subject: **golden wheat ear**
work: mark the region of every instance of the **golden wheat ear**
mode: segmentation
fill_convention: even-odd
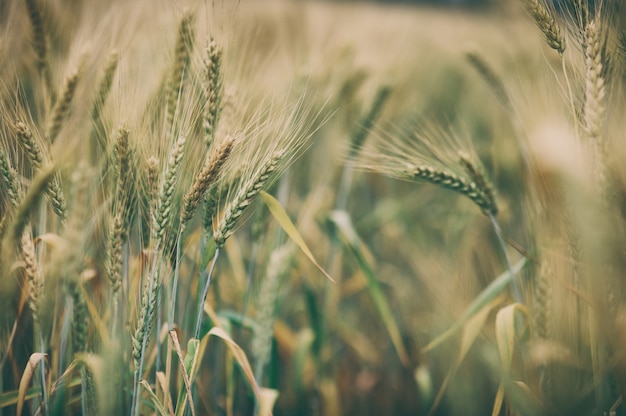
[[[214,39],[211,39],[206,52],[207,56],[204,62],[205,77],[204,81],[205,101],[203,125],[206,146],[209,146],[213,142],[222,109],[223,83],[221,70],[222,66],[222,50]]]
[[[194,29],[195,15],[190,12],[186,12],[183,16],[179,24],[175,50],[175,59],[168,85],[167,112],[166,126],[173,130],[174,117],[183,86],[184,81],[186,76],[189,71],[189,63],[195,40],[195,33]]]
[[[548,45],[562,55],[566,49],[565,39],[559,26],[547,7],[541,0],[524,0],[526,8],[538,27],[544,35]]]
[[[196,175],[192,184],[189,190],[184,197],[180,223],[181,227],[184,227],[188,221],[192,218],[199,204],[205,196],[208,190],[215,184],[222,167],[232,151],[235,141],[230,135],[220,143],[216,150],[211,153],[200,172]]]

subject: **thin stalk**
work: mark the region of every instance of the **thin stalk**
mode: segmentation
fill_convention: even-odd
[[[194,333],[194,338],[199,338],[200,330],[203,314],[203,305],[205,304],[209,289],[216,262],[219,256],[220,251],[220,247],[217,245],[215,252],[210,268],[200,301],[197,318],[196,325]]]
[[[523,304],[523,299],[519,282],[517,275],[513,271],[509,256],[507,251],[501,229],[494,215],[489,212],[488,216],[494,229],[496,235],[501,249],[503,253],[509,273],[513,276],[512,283],[512,288],[513,296],[516,302]]]
[[[40,370],[42,393],[42,412],[44,416],[48,415],[48,398],[46,381],[45,372],[45,361],[42,361],[40,365]],[[39,348],[40,352],[45,353],[45,347],[43,338],[43,334],[41,328],[39,324],[37,324],[35,330],[37,334],[39,344]]]
[[[148,334],[145,334],[142,338],[141,352],[139,362],[139,367],[134,370],[134,384],[131,411],[131,415],[139,415],[140,400],[139,397],[141,393],[141,385],[139,379],[143,373],[145,350],[146,352]],[[151,273],[149,277],[148,297],[147,306],[148,308],[152,303],[152,299],[157,270],[159,247],[157,246],[154,251],[155,253]],[[148,321],[152,318],[147,312],[145,325],[148,325]]]
[[[168,330],[173,329],[173,322],[175,314],[175,307],[177,299],[177,290],[179,275],[179,270],[181,258],[181,244],[184,227],[181,227],[178,236],[176,243],[176,250],[175,267],[172,287],[171,290],[170,306],[168,314]]]

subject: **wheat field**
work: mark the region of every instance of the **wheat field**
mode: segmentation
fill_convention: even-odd
[[[626,102],[626,13],[620,2],[576,0],[509,0],[471,9],[347,2],[281,1],[183,1],[4,0],[0,10],[0,415],[485,415],[626,415],[626,261]]]

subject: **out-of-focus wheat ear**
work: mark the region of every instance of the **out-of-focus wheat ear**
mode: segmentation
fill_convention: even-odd
[[[288,270],[293,250],[293,246],[288,243],[272,251],[267,267],[265,275],[261,283],[257,301],[257,316],[256,320],[259,325],[258,330],[254,332],[254,336],[251,345],[251,350],[252,354],[255,359],[255,376],[257,383],[262,384],[263,371],[269,360],[271,351],[275,317],[274,313],[279,293],[281,278]]]
[[[2,246],[3,250],[11,250],[16,247],[21,247],[21,242],[22,236],[30,218],[33,213],[38,207],[42,197],[45,193],[47,187],[54,177],[55,171],[53,167],[47,167],[39,172],[33,180],[24,197],[16,208],[16,210],[9,227],[9,232],[3,241]],[[1,251],[2,258],[6,258],[6,251]]]
[[[106,267],[107,275],[111,284],[113,295],[115,297],[121,286],[122,251],[123,244],[126,237],[126,233],[123,215],[121,212],[117,212],[113,218],[109,235],[108,248],[107,263]]]
[[[48,64],[47,57],[47,44],[43,20],[39,1],[35,0],[25,0],[25,3],[33,31],[33,48],[36,54],[37,59],[36,64],[38,69],[42,74],[46,72]]]
[[[96,91],[91,112],[91,117],[93,125],[90,136],[89,149],[90,155],[92,162],[97,162],[107,147],[107,129],[102,120],[102,112],[104,108],[112,87],[114,78],[119,64],[119,55],[117,51],[113,51],[110,55],[105,66],[103,75]]]
[[[370,131],[379,117],[387,100],[392,92],[392,88],[391,84],[386,83],[378,88],[372,104],[368,112],[365,114],[357,125],[351,137],[351,149],[350,158],[354,157],[358,151],[363,145]]]
[[[29,293],[28,304],[33,316],[33,320],[37,323],[39,323],[39,311],[42,298],[44,283],[43,273],[42,273],[38,264],[35,248],[32,237],[32,230],[27,226],[22,234],[21,243],[21,249],[25,267],[24,268],[28,283],[28,291]]]
[[[459,152],[459,159],[461,164],[482,194],[485,201],[486,201],[488,208],[485,212],[486,214],[495,216],[498,211],[495,192],[493,186],[476,164],[472,162],[469,156],[463,152]]]
[[[139,369],[141,365],[142,355],[144,352],[145,345],[148,341],[152,327],[152,322],[157,305],[158,295],[158,284],[152,279],[147,279],[142,291],[141,309],[139,310],[139,314],[135,331],[132,337],[132,346],[135,369]]]
[[[117,51],[113,51],[108,58],[104,70],[104,72],[97,89],[91,114],[92,121],[97,122],[100,118],[100,113],[105,104],[111,90],[119,62],[119,54]]]
[[[551,311],[552,303],[551,277],[552,273],[550,266],[550,262],[545,259],[541,259],[539,266],[536,270],[534,284],[534,294],[532,314],[534,335],[538,340],[546,341],[552,339],[552,315]],[[540,388],[545,398],[549,401],[554,396],[552,370],[551,366],[549,362],[545,362],[541,364],[540,372]]]
[[[487,84],[500,103],[505,107],[505,109],[511,113],[513,112],[513,108],[509,94],[501,77],[496,72],[489,63],[485,60],[483,56],[475,52],[469,52],[464,55],[470,64]]]
[[[599,16],[590,21],[585,29],[585,80],[583,126],[585,135],[592,150],[592,165],[595,185],[601,192],[605,192],[607,188],[607,176],[606,159],[607,155],[606,140],[603,134],[606,116],[606,86],[603,56],[603,50],[605,46],[605,39],[601,32],[598,20]]]
[[[87,351],[88,323],[88,318],[89,314],[84,297],[83,290],[80,286],[80,277],[69,277],[67,281],[67,287],[70,295],[73,301],[72,318],[72,350],[74,355],[78,353]]]
[[[534,333],[537,338],[547,340],[551,338],[552,334],[551,297],[552,299],[550,281],[551,271],[549,262],[544,259],[542,259],[535,275],[534,288],[533,317],[534,329]]]
[[[192,218],[199,204],[206,194],[208,190],[216,181],[220,172],[222,167],[231,153],[235,141],[230,135],[226,139],[221,142],[218,148],[212,151],[206,162],[200,172],[196,175],[189,191],[185,194],[183,207],[180,222],[181,227],[184,227],[188,221]]]
[[[195,15],[188,11],[183,16],[179,24],[175,50],[175,60],[168,86],[167,117],[167,127],[172,129],[174,116],[175,112],[182,89],[184,80],[189,68],[190,58],[195,39],[194,23],[195,19]]]
[[[91,416],[99,416],[99,404],[96,380],[93,372],[88,365],[84,365],[82,369],[83,371],[83,378],[86,404],[85,402],[86,413]]]
[[[19,121],[14,124],[14,128],[18,141],[21,145],[29,159],[32,165],[36,169],[42,169],[44,162],[44,154],[39,144],[34,138],[29,128],[23,122]],[[49,201],[55,213],[64,223],[67,216],[67,210],[66,201],[58,179],[55,175],[48,185],[46,190]]]
[[[52,117],[48,129],[47,136],[50,144],[54,143],[55,140],[58,135],[69,112],[71,103],[73,99],[80,76],[80,72],[77,70],[66,78],[63,88],[61,97],[56,103],[52,112]]]
[[[23,193],[22,188],[18,179],[18,173],[13,169],[7,156],[4,151],[0,148],[0,180],[4,184],[6,191],[6,195],[10,203],[15,207],[17,206],[23,197]]]
[[[114,199],[114,205],[123,209],[126,205],[126,199],[128,198],[129,188],[128,188],[130,179],[129,175],[130,169],[131,155],[129,141],[129,131],[125,126],[121,126],[116,135],[114,150],[116,177],[116,183]]]
[[[215,39],[211,38],[207,50],[207,56],[204,61],[205,79],[204,89],[205,91],[205,99],[204,118],[203,123],[205,142],[208,148],[214,139],[215,133],[222,109],[223,83],[221,70],[222,64],[222,50],[218,45]]]
[[[154,223],[154,234],[155,248],[163,248],[164,246],[167,228],[172,219],[173,213],[172,201],[183,156],[186,140],[186,136],[180,136],[172,148],[169,160],[164,173],[157,204]]]
[[[32,166],[37,169],[41,168],[43,161],[43,154],[41,148],[34,138],[29,128],[21,121],[14,122],[14,128],[18,141],[29,159]]]
[[[155,221],[159,184],[159,160],[154,156],[150,156],[146,162],[147,172],[147,186],[148,208],[150,221],[150,225],[146,228],[150,228],[150,235],[153,234],[152,226]]]
[[[258,194],[268,183],[273,173],[276,172],[282,159],[284,158],[286,151],[281,149],[272,154],[258,172],[239,189],[232,201],[228,203],[223,212],[221,220],[218,221],[217,226],[214,230],[214,239],[218,247],[222,247],[225,243],[227,239],[234,231],[234,229],[245,210],[254,200]]]
[[[547,7],[541,0],[524,0],[526,8],[540,30],[541,30],[545,37],[548,45],[562,55],[564,53],[566,46],[565,39],[559,26]]]

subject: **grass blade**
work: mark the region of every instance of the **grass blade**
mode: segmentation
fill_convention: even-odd
[[[162,404],[159,400],[158,398],[147,381],[142,379],[140,383],[148,394],[156,409],[158,413],[162,416],[170,416],[170,415]]]
[[[28,386],[29,386],[35,371],[39,363],[47,357],[47,354],[43,353],[33,353],[30,357],[28,362],[25,368],[21,378],[18,391],[17,404],[17,413],[15,414],[21,415],[28,390]]]
[[[260,195],[274,217],[279,223],[283,229],[302,251],[305,255],[326,278],[332,282],[335,283],[334,279],[321,267],[315,259],[312,253],[306,244],[304,240],[292,222],[279,201],[264,191],[260,191]]]

